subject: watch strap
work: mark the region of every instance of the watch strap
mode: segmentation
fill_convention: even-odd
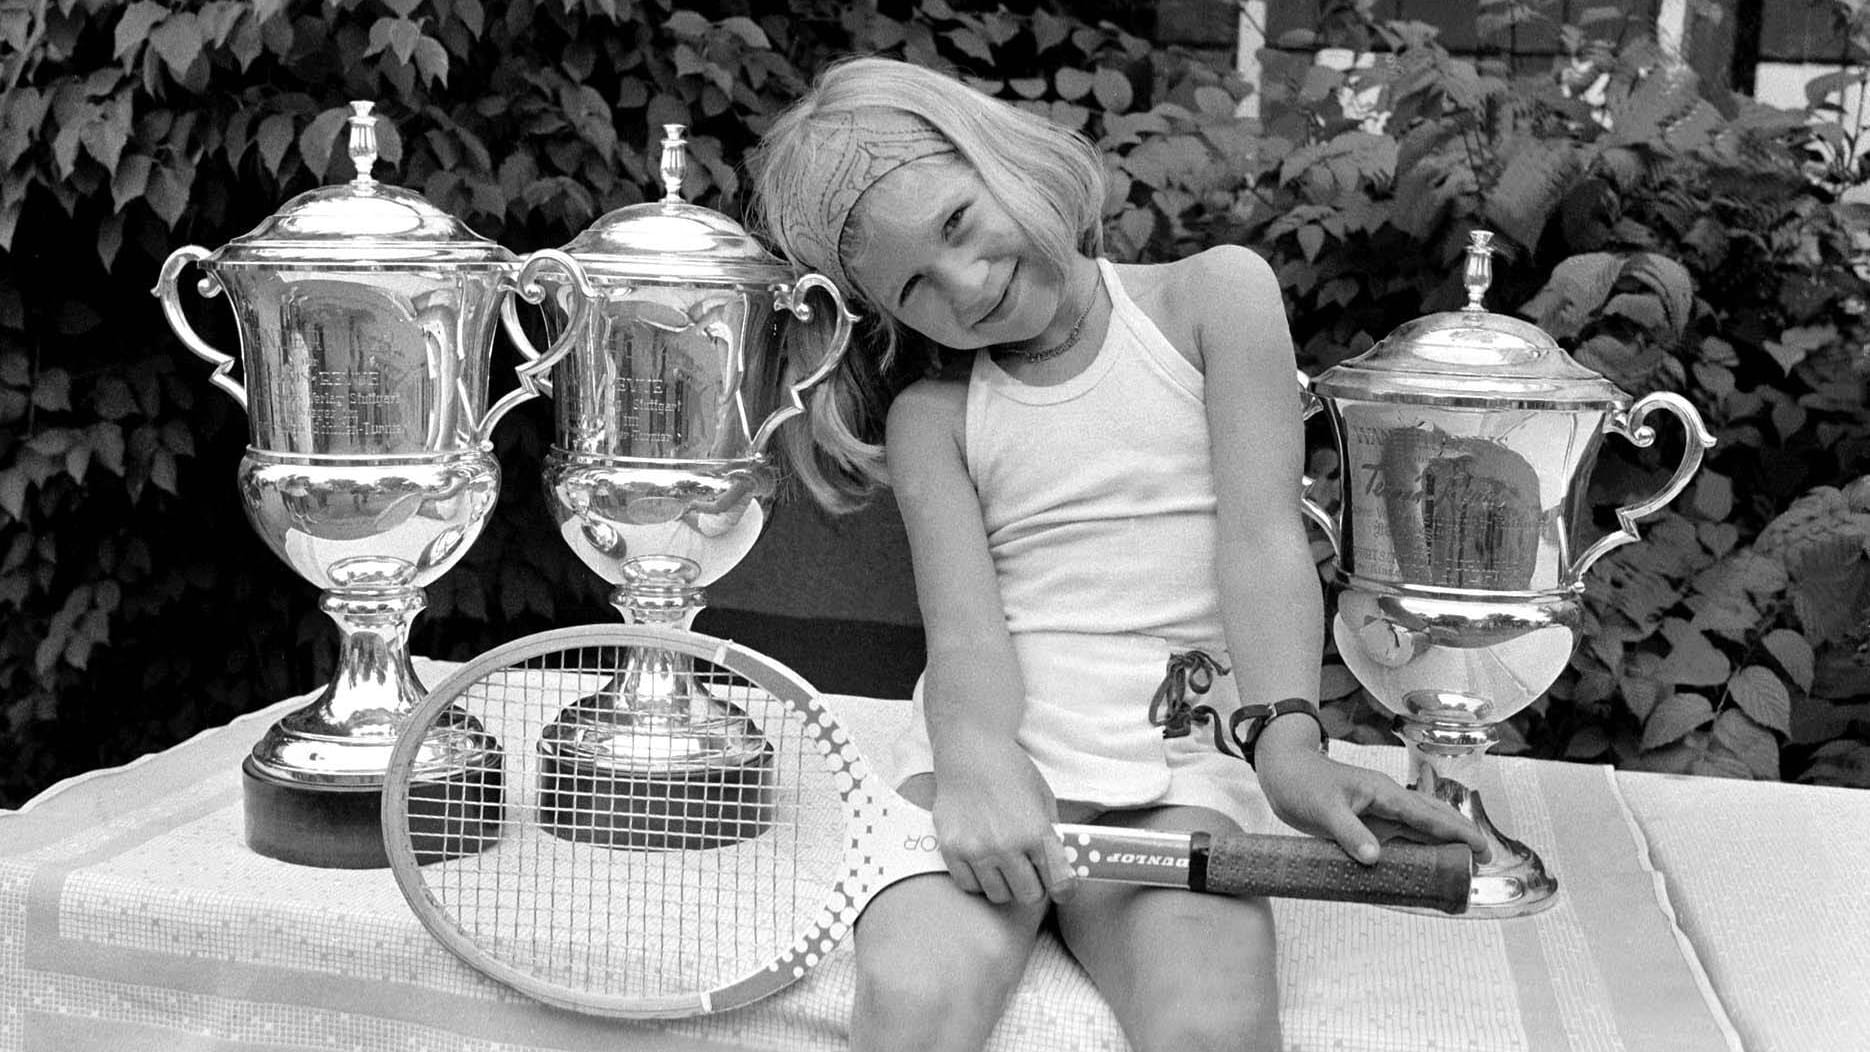
[[[1281,699],[1272,703],[1243,705],[1233,716],[1231,734],[1241,751],[1241,755],[1251,767],[1255,762],[1255,752],[1260,736],[1272,721],[1282,716],[1301,713],[1310,716],[1318,726],[1320,739],[1319,746],[1320,752],[1328,752],[1328,739],[1317,704],[1305,698],[1295,696]]]

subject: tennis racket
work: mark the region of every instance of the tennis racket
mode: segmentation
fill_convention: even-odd
[[[686,630],[621,625],[552,630],[496,648],[450,674],[414,711],[389,760],[382,814],[386,850],[396,881],[413,910],[441,942],[473,967],[541,1001],[585,1013],[634,1018],[680,1017],[744,1006],[800,978],[830,952],[878,890],[911,875],[944,871],[930,818],[874,775],[846,731],[797,674],[750,649]],[[1359,901],[1461,912],[1467,904],[1471,862],[1466,846],[1390,843],[1378,865],[1364,867],[1329,842],[1308,837],[1157,832],[1060,825],[1068,856],[1079,877],[1225,893]]]

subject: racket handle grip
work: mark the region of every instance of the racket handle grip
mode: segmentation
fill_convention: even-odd
[[[1239,833],[1214,835],[1208,844],[1205,890],[1233,894],[1343,901],[1432,909],[1451,914],[1463,913],[1468,905],[1472,866],[1471,850],[1463,844],[1430,845],[1396,841],[1384,844],[1379,862],[1366,866],[1345,853],[1335,842],[1311,837]]]

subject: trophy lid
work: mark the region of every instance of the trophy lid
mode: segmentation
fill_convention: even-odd
[[[1628,396],[1600,374],[1578,363],[1543,330],[1524,320],[1487,311],[1481,304],[1491,280],[1492,232],[1471,231],[1464,274],[1469,303],[1459,310],[1432,314],[1404,323],[1363,354],[1325,371],[1313,382],[1313,390],[1325,397],[1381,401],[1491,407],[1592,408],[1628,404]]]
[[[296,263],[365,265],[510,264],[516,258],[505,247],[480,235],[415,192],[377,182],[370,173],[378,155],[371,101],[351,102],[348,151],[357,173],[348,183],[317,188],[297,195],[249,233],[235,238],[201,262],[205,265],[283,266]]]
[[[666,124],[659,167],[666,194],[658,201],[622,207],[603,215],[562,249],[578,260],[592,280],[622,279],[632,282],[732,284],[766,285],[791,281],[795,271],[769,252],[736,221],[717,211],[684,202],[679,192],[687,166],[685,127],[679,124]]]

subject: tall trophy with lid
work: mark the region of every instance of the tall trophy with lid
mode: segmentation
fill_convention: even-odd
[[[1535,701],[1562,674],[1580,637],[1584,572],[1607,551],[1639,539],[1635,521],[1663,507],[1687,485],[1714,439],[1690,403],[1673,393],[1650,393],[1635,401],[1599,374],[1579,364],[1534,324],[1487,311],[1481,304],[1491,280],[1491,233],[1472,234],[1464,276],[1468,306],[1408,322],[1362,355],[1326,371],[1312,383],[1306,412],[1326,411],[1340,452],[1342,498],[1335,516],[1308,501],[1307,512],[1329,532],[1336,549],[1337,610],[1332,631],[1343,660],[1372,695],[1394,715],[1408,749],[1412,787],[1454,806],[1488,833],[1492,859],[1476,868],[1467,917],[1511,917],[1535,912],[1553,903],[1558,884],[1535,851],[1494,827],[1477,792],[1485,751],[1498,741],[1497,725]],[[1676,417],[1686,430],[1685,449],[1671,477],[1651,497],[1616,509],[1617,528],[1589,542],[1588,476],[1605,434],[1647,447],[1657,436],[1645,420],[1658,409]]]
[[[517,292],[538,303],[541,273],[556,272],[574,316],[585,309],[574,261],[549,250],[522,261],[413,193],[375,181],[376,140],[370,102],[357,102],[348,125],[354,180],[300,194],[250,232],[213,251],[190,245],[170,254],[155,289],[172,326],[189,349],[215,366],[211,380],[247,410],[252,438],[239,468],[238,487],[250,522],[273,551],[321,591],[321,607],[340,627],[340,652],[333,680],[313,702],[271,725],[243,764],[247,841],[260,854],[296,863],[337,868],[386,866],[377,817],[386,762],[407,716],[424,695],[406,648],[411,621],[425,605],[423,588],[453,566],[477,538],[496,502],[500,479],[488,434],[508,409],[538,392],[536,379],[570,348],[570,334],[543,354],[524,342],[519,387],[487,406],[492,342],[503,308]],[[176,282],[190,262],[203,272],[197,287],[205,297],[225,291],[237,321],[243,378],[231,375],[237,360],[203,341],[183,314]],[[425,743],[424,765],[438,774],[487,770],[491,739],[465,717]]]
[[[802,411],[802,394],[838,367],[855,321],[834,284],[820,274],[797,274],[722,213],[684,202],[680,193],[687,162],[682,125],[667,125],[660,160],[664,198],[608,212],[564,247],[591,282],[597,297],[582,323],[571,323],[576,348],[555,366],[549,379],[556,412],[555,438],[544,468],[545,496],[563,539],[584,563],[612,585],[611,602],[627,620],[684,628],[703,604],[702,589],[734,567],[757,541],[775,485],[766,447],[778,426]],[[680,655],[638,647],[605,687],[568,708],[543,733],[547,825],[571,837],[644,846],[705,843],[711,829],[758,827],[730,813],[736,799],[757,810],[766,749],[729,701],[706,695]],[[812,320],[819,309],[830,311],[811,339],[789,339],[790,380],[777,384],[767,381],[783,327]],[[667,815],[607,816],[604,800],[666,800]],[[782,388],[776,409],[761,405],[762,390]]]

